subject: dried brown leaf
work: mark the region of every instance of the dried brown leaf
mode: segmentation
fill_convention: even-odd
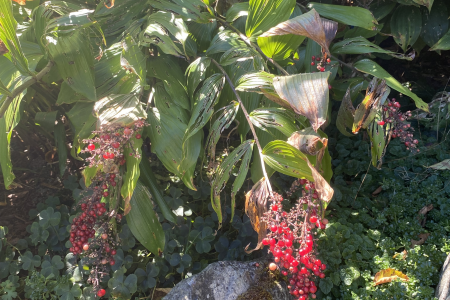
[[[0,56],[5,54],[9,52],[9,51],[4,43],[0,40]]]
[[[405,260],[407,256],[407,252],[408,251],[404,250],[400,253],[397,253],[392,257],[395,258],[399,256],[402,255],[402,259]]]
[[[430,235],[430,233],[422,233],[418,235],[419,239],[420,240],[415,240],[411,239],[411,248],[413,248],[417,245],[422,245],[427,240]]]
[[[302,130],[293,133],[289,138],[287,142],[301,151],[306,154],[312,155],[316,155],[323,149],[327,147],[328,140],[327,138],[323,138],[312,129],[312,127],[309,127]]]
[[[258,234],[258,243],[255,249],[251,250],[247,250],[249,246],[248,244],[245,250],[248,254],[259,249],[262,245],[262,240],[266,237],[267,233],[267,223],[261,222],[261,218],[268,209],[267,200],[269,196],[269,192],[267,182],[264,177],[258,181],[246,195],[245,207],[245,211],[250,220],[253,228]]]
[[[423,207],[418,213],[417,218],[419,222],[422,227],[425,225],[426,221],[426,214],[434,208],[432,203],[428,205]]]
[[[328,77],[330,76],[331,72],[319,72],[317,73],[307,73],[285,76],[275,77],[273,83],[275,90],[280,97],[288,102],[295,112],[308,118],[314,131],[317,131],[321,125],[325,123],[328,111],[329,97]]]
[[[330,54],[329,46],[336,34],[338,26],[338,23],[330,20],[320,18],[320,16],[313,8],[311,11],[281,23],[261,35],[261,37],[265,37],[290,34],[305,36],[317,42],[327,54]]]
[[[351,88],[349,87],[346,92],[341,102],[341,104],[338,113],[336,124],[337,127],[341,133],[347,136],[352,136],[354,135],[347,131],[347,128],[350,129],[352,128],[354,119],[355,111],[351,98]]]
[[[307,163],[311,170],[313,175],[315,188],[320,200],[324,202],[325,202],[325,208],[332,198],[334,193],[333,189],[329,184],[316,169],[307,159]]]
[[[383,189],[381,185],[380,187],[378,187],[373,193],[372,191],[372,196],[376,196],[381,193]]]

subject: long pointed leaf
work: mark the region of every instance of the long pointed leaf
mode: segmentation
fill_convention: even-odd
[[[250,119],[254,125],[264,131],[268,132],[266,128],[273,128],[278,130],[286,136],[289,137],[291,134],[299,129],[295,124],[295,117],[293,113],[283,108],[277,108],[274,107],[270,108],[260,108],[255,110],[250,113]]]
[[[193,99],[193,96],[196,89],[200,83],[202,81],[205,79],[206,73],[207,68],[210,66],[211,60],[210,58],[204,57],[200,57],[190,64],[186,71],[187,79],[187,86],[188,94],[191,99]]]
[[[141,148],[143,143],[143,139],[137,139],[134,135],[130,140],[132,146],[125,148],[124,153],[124,157],[126,157],[126,172],[123,178],[123,184],[121,190],[121,195],[124,201],[124,214],[127,215],[132,208],[131,199],[138,182],[140,175],[140,170],[139,165],[141,161],[142,157],[142,152]]]
[[[233,184],[232,191],[232,215],[234,215],[235,196],[237,192],[241,187],[246,177],[250,160],[252,154],[253,146],[255,142],[254,140],[247,140],[234,150],[222,163],[217,169],[215,177],[211,187],[211,200],[213,209],[217,213],[219,222],[219,229],[222,224],[222,212],[220,194],[228,181],[232,171],[237,163],[242,159],[241,165],[239,169],[238,174]]]
[[[246,23],[246,34],[248,37],[253,36],[257,36],[271,28],[279,23],[288,19],[294,9],[295,4],[295,0],[270,0],[266,1],[260,0],[250,0],[249,5],[249,11]]]

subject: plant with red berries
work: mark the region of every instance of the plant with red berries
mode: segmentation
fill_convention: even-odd
[[[281,195],[274,193],[271,202],[270,208],[263,216],[262,221],[266,223],[269,229],[266,238],[261,242],[265,246],[269,246],[269,251],[274,257],[273,262],[269,264],[269,269],[272,271],[279,269],[282,275],[287,277],[289,284],[290,293],[298,299],[304,300],[310,298],[315,300],[317,288],[314,277],[324,278],[325,274],[322,272],[326,269],[326,265],[321,262],[314,250],[314,228],[324,229],[329,220],[320,218],[320,207],[318,194],[313,183],[305,179],[298,179],[293,184],[287,195],[291,194],[300,187],[302,190],[302,195],[292,209],[288,212],[284,211],[282,204],[283,199]]]

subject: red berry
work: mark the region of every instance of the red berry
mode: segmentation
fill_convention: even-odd
[[[106,240],[108,236],[106,233],[103,233],[101,236],[102,239]]]
[[[117,149],[118,148],[120,147],[120,143],[119,142],[115,142],[111,144],[112,147]]]
[[[320,61],[321,59],[322,58],[318,57],[317,56],[316,61]]]
[[[278,228],[276,225],[272,225],[270,228],[270,229],[272,232],[276,232]]]
[[[267,246],[268,244],[269,246],[269,239],[265,238],[264,240],[263,238],[262,244]]]
[[[312,60],[315,60],[316,57],[314,56],[312,56]]]
[[[130,135],[131,133],[131,132],[130,128],[126,127],[125,126],[124,133],[126,135]]]
[[[109,192],[105,191],[103,194],[104,197],[108,197],[109,196]]]
[[[113,179],[117,176],[113,173],[111,173],[110,176],[111,179]]]
[[[325,274],[324,273],[320,273],[319,276],[321,279],[325,278]]]
[[[311,66],[314,66],[315,64],[315,62],[311,62]]]
[[[311,224],[312,223],[316,223],[317,221],[317,217],[315,216],[311,216],[310,219]]]
[[[278,211],[278,206],[277,205],[273,205],[272,208],[273,211]]]
[[[112,259],[111,258],[110,264],[111,266],[115,265],[115,261]]]
[[[319,266],[317,267],[321,266],[322,263],[321,260],[317,259],[319,260],[317,260],[314,262],[316,266]]]
[[[103,153],[103,158],[106,159],[110,158],[109,157],[109,153],[105,153],[104,155]]]
[[[274,271],[277,269],[277,265],[274,263],[270,263],[269,266],[269,270]]]
[[[89,150],[91,151],[95,150],[95,145],[93,144],[89,144],[88,147]]]
[[[108,157],[109,159],[113,159],[115,157],[114,153],[109,153]]]
[[[89,245],[88,244],[84,244],[83,246],[83,250],[86,251],[89,249]]]
[[[103,297],[106,293],[105,289],[101,289],[97,292],[97,296],[99,297]]]
[[[324,72],[325,70],[324,66],[323,68],[322,66],[320,69],[320,72]]]
[[[141,138],[141,134],[136,134],[135,138],[136,136],[136,139],[140,139]]]
[[[330,57],[329,59],[328,57],[326,61],[328,62],[326,63],[328,63],[332,62],[331,61]]]
[[[384,121],[380,121],[379,120],[378,125],[382,126],[386,123]]]
[[[116,255],[116,250],[111,250],[111,255]]]

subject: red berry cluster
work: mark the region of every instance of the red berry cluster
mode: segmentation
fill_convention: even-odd
[[[399,102],[397,102],[395,98],[390,99],[384,107],[383,105],[383,119],[377,123],[382,126],[389,122],[392,126],[391,128],[392,132],[391,138],[399,138],[404,144],[408,148],[406,149],[415,152],[421,152],[417,148],[418,140],[413,138],[414,129],[406,122],[408,118],[412,116],[411,112],[402,113],[400,110],[401,106]]]
[[[99,289],[97,293],[97,296],[101,298],[101,297],[105,296],[106,292],[105,289]]]
[[[316,258],[314,252],[314,239],[311,231],[316,227],[324,229],[329,220],[320,220],[317,214],[319,206],[317,202],[318,196],[313,183],[305,179],[300,179],[295,181],[289,192],[290,193],[301,186],[303,195],[298,200],[296,204],[289,212],[283,211],[282,204],[283,198],[279,195],[274,193],[269,211],[264,214],[262,221],[268,224],[269,231],[266,238],[262,242],[264,246],[269,246],[269,251],[274,255],[274,262],[269,264],[269,268],[272,272],[280,268],[281,274],[288,277],[290,293],[300,300],[315,299],[316,295],[317,287],[312,277],[313,275],[323,279],[326,276],[323,272],[326,268],[326,265]]]
[[[139,120],[129,126],[124,127],[117,125],[113,125],[103,128],[99,131],[92,131],[97,136],[92,139],[86,139],[82,141],[88,144],[87,148],[80,153],[90,153],[91,157],[86,158],[90,167],[96,166],[100,164],[106,164],[112,162],[121,165],[125,164],[125,158],[123,154],[124,147],[131,146],[133,134],[135,133],[134,138],[139,139],[143,136],[137,131],[141,131],[146,124],[144,120]],[[133,155],[138,158],[138,154]]]
[[[311,66],[317,65],[317,70],[321,72],[324,72],[326,69],[326,65],[331,63],[331,59],[324,56],[323,57],[317,56],[312,56],[311,59],[312,59]]]

